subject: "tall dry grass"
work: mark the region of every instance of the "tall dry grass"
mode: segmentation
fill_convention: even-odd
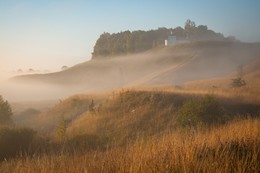
[[[122,147],[114,147],[103,150],[96,150],[78,154],[68,153],[52,154],[42,153],[41,155],[29,156],[23,156],[11,160],[5,161],[0,164],[0,173],[7,173],[11,172],[16,173],[53,173],[69,172],[73,173],[88,172],[129,172],[133,173],[138,172],[212,172],[239,172],[243,173],[254,172],[256,173],[260,171],[260,120],[249,118],[248,119],[236,120],[225,125],[211,128],[202,128],[195,132],[190,133],[178,132],[170,132],[166,134],[155,136],[145,140],[141,137],[135,142]]]

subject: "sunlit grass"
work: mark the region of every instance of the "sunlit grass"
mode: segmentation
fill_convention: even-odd
[[[67,125],[65,140],[58,141],[54,139],[51,131],[48,138],[42,138],[37,140],[31,145],[31,152],[18,154],[17,157],[10,158],[0,163],[0,172],[7,173],[40,172],[44,173],[55,172],[129,172],[238,172],[259,172],[260,148],[260,132],[259,107],[258,102],[252,102],[251,98],[237,99],[233,93],[227,96],[216,92],[212,93],[205,91],[187,90],[163,87],[155,89],[139,89],[119,91],[112,93],[102,100],[102,105],[93,112],[85,111]],[[208,95],[218,102],[221,109],[220,113],[225,114],[223,122],[207,124],[207,122],[201,121],[193,126],[180,127],[175,118],[182,115],[180,111],[189,100],[194,99],[198,101],[204,98]],[[77,104],[78,108],[82,108],[81,102],[87,109],[90,102],[89,99],[95,99],[95,97],[87,96],[75,96],[59,104],[54,108],[54,112],[61,112],[71,107],[71,104]],[[214,116],[219,114],[211,114]]]
[[[259,163],[260,147],[259,149],[260,141],[259,135],[260,127],[260,119],[250,119],[237,120],[223,126],[209,129],[202,129],[194,133],[188,133],[184,134],[177,132],[173,132],[145,140],[139,138],[136,142],[123,147],[113,147],[104,151],[99,150],[78,154],[64,153],[59,155],[55,154],[44,154],[37,156],[29,156],[2,162],[0,168],[1,173],[12,172],[16,173],[23,172],[96,172],[183,172],[258,172],[260,169]]]

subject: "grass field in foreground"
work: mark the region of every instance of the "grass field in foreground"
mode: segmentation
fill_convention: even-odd
[[[57,172],[71,172],[75,173],[82,172],[168,172],[255,172],[259,172],[260,168],[260,133],[260,119],[250,119],[237,120],[223,126],[209,129],[201,129],[195,133],[170,133],[160,136],[151,138],[148,140],[139,139],[135,142],[124,147],[117,147],[104,150],[98,150],[77,154],[69,153],[51,154],[43,153],[40,155],[17,158],[2,162],[0,166],[0,172],[5,173],[11,172],[16,173],[25,172],[29,173],[40,172],[44,173]]]

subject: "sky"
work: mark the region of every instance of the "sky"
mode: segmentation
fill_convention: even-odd
[[[198,25],[207,25],[209,29],[222,33],[226,36],[232,35],[244,42],[260,42],[260,0],[220,0],[216,1],[202,0],[106,0],[4,0],[0,0],[0,73],[15,71],[21,68],[24,72],[30,68],[42,71],[55,71],[60,70],[63,65],[71,66],[91,59],[91,53],[98,37],[104,32],[114,33],[127,30],[147,30],[156,29],[160,27],[174,28],[178,26],[183,27],[186,20],[190,19]]]

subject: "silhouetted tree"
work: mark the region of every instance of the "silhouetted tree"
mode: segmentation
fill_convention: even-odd
[[[243,67],[242,65],[238,67],[237,70],[237,77],[233,79],[232,80],[232,86],[235,87],[241,87],[246,85],[245,79],[244,81],[243,78],[244,74]]]
[[[31,68],[27,71],[31,73],[35,72],[34,69]]]
[[[232,79],[232,86],[235,87],[241,87],[246,85],[246,82],[241,78],[234,78],[236,79]]]
[[[95,104],[93,99],[92,99],[90,104],[89,105],[89,111],[91,112],[95,112],[95,108],[94,110]]]
[[[62,66],[61,70],[65,70],[68,69],[68,66],[64,65],[65,66]]]
[[[12,112],[11,106],[9,105],[8,101],[4,101],[1,95],[0,96],[0,125],[8,125],[12,124],[12,120],[11,117],[13,113]]]
[[[18,69],[17,71],[18,73],[22,73],[24,71],[22,69]]]
[[[239,40],[234,36],[227,36],[226,39],[228,41],[235,42],[239,42]]]

